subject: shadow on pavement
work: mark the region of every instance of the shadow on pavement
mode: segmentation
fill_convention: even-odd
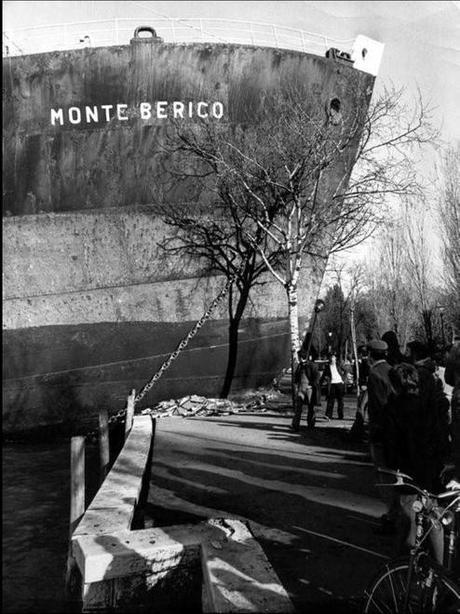
[[[153,465],[149,514],[156,526],[186,522],[224,513],[241,516],[249,520],[272,565],[300,611],[354,612],[366,585],[387,557],[395,554],[391,538],[376,536],[373,531],[383,510],[374,483],[374,474],[365,445],[347,440],[347,430],[343,425],[320,427],[298,434],[290,432],[288,418],[246,416],[244,420],[232,416],[227,419],[197,419],[173,433],[158,431]],[[162,495],[166,491],[172,498],[174,505],[162,503]],[[251,441],[251,431],[259,432],[257,440]]]

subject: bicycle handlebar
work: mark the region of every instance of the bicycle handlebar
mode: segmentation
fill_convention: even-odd
[[[460,497],[460,489],[452,489],[439,494],[433,494],[426,490],[420,488],[414,484],[405,482],[404,480],[414,481],[412,477],[404,473],[387,468],[378,467],[377,470],[380,473],[384,473],[394,475],[397,479],[396,483],[388,484],[381,483],[377,486],[406,486],[411,488],[423,496],[433,499],[441,499],[449,497]]]

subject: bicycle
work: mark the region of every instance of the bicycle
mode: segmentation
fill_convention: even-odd
[[[380,472],[396,476],[396,484],[380,484],[380,486],[402,486],[412,488],[418,495],[412,506],[415,513],[416,523],[416,538],[408,557],[402,557],[389,561],[370,584],[365,592],[364,614],[404,614],[435,613],[444,614],[460,612],[460,588],[452,576],[452,572],[457,538],[455,516],[460,510],[460,490],[450,490],[435,496],[412,483],[411,477],[398,471],[379,469]],[[441,529],[448,530],[448,544],[445,565],[441,565],[433,560],[425,550],[426,540],[434,528]],[[453,499],[446,507],[440,507],[439,500]]]

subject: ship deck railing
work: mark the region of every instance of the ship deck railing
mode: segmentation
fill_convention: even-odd
[[[130,18],[115,18],[104,20],[92,20],[75,23],[61,23],[27,27],[3,31],[3,56],[13,56],[64,50],[129,44],[137,26],[150,26],[165,43],[191,43],[236,44],[283,49],[323,55],[331,47],[350,52],[354,39],[334,39],[324,35],[295,28],[260,22],[227,19],[205,18],[154,18],[150,19]]]

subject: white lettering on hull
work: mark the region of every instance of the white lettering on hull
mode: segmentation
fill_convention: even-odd
[[[191,101],[185,103],[181,101],[157,101],[153,103],[147,102],[141,102],[136,109],[132,109],[130,114],[128,104],[120,103],[95,106],[87,105],[83,107],[72,106],[68,108],[51,108],[50,113],[50,122],[52,126],[70,124],[75,125],[97,123],[108,123],[114,120],[119,121],[127,121],[131,118],[140,117],[144,122],[154,118],[163,120],[171,118],[175,119],[194,118],[207,119],[205,118],[221,119],[224,115],[224,106],[222,102],[216,101],[212,102],[200,101],[195,102]]]

